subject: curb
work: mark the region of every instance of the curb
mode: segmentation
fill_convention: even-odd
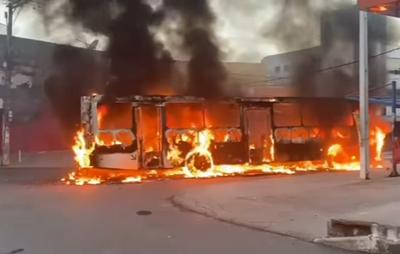
[[[400,253],[400,227],[388,225],[384,225],[373,222],[333,219],[328,222],[328,237],[314,240],[314,242],[343,249],[371,253],[383,253],[387,254],[396,253]]]
[[[208,207],[200,204],[194,200],[188,202],[185,198],[178,196],[172,196],[169,201],[179,209],[192,212],[224,222],[251,229],[270,233],[303,241],[314,243],[345,250],[378,254],[396,254],[400,253],[400,227],[395,227],[368,222],[343,220],[333,219],[328,222],[328,237],[317,238],[317,239],[287,233],[277,232],[250,222],[240,221],[218,214]]]
[[[217,214],[207,207],[203,205],[203,206],[196,202],[192,202],[195,204],[189,204],[182,199],[178,196],[173,196],[168,200],[176,207],[184,211],[188,211],[194,213],[214,219],[223,222],[238,226],[247,228],[253,230],[260,231],[291,238],[302,241],[307,242],[313,243],[314,239],[307,237],[284,233],[276,231],[270,230],[268,228],[256,225],[252,223],[239,221],[232,218],[227,217],[223,216]]]

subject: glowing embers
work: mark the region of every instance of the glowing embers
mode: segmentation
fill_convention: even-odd
[[[62,180],[60,181],[64,182],[69,185],[73,184],[74,185],[80,185],[78,186],[87,185],[98,185],[103,183],[103,181],[101,178],[93,177],[84,177],[79,175],[79,169],[77,172],[73,172],[69,174],[67,178],[60,179]]]
[[[106,183],[109,184],[123,184],[142,183],[142,176],[138,175],[132,175],[132,173],[101,170],[93,169],[80,169],[75,172],[70,173],[66,178],[60,180],[68,185],[76,185],[80,186],[87,185],[98,185]]]

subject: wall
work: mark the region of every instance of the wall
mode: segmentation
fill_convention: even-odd
[[[55,63],[54,54],[59,48],[64,47],[70,48],[71,52],[78,52],[85,51],[99,59],[103,56],[97,52],[39,41],[19,38],[14,38],[13,41],[13,84],[10,93],[11,104],[13,112],[13,120],[11,124],[11,149],[14,154],[19,150],[26,153],[29,153],[54,150],[61,150],[70,149],[72,141],[73,130],[67,129],[61,124],[59,116],[56,113],[45,92],[45,82],[53,75],[60,72],[60,70]],[[0,34],[0,62],[4,62],[6,37]],[[4,94],[5,90],[4,77],[4,69],[0,65],[0,94]]]

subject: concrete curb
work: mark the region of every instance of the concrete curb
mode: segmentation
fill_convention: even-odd
[[[186,199],[179,196],[174,196],[170,198],[171,203],[176,207],[183,210],[192,212],[224,222],[243,227],[255,230],[271,233],[282,236],[288,237],[302,241],[314,243],[314,238],[307,237],[303,235],[299,235],[288,233],[281,232],[269,229],[268,227],[264,227],[252,222],[246,221],[238,220],[227,215],[227,216],[222,215],[215,212],[210,208],[195,201],[190,202]]]
[[[318,239],[315,239],[314,242],[332,247],[338,248],[346,250],[362,252],[376,254],[396,254],[400,253],[400,242],[394,242],[371,235],[366,236],[346,237],[330,237]]]
[[[355,221],[353,223],[350,221],[346,221],[346,231],[348,231],[353,225],[355,229],[353,232],[359,232],[360,226],[370,225],[371,229],[368,235],[362,235],[348,236],[345,232],[343,236],[336,236],[340,234],[340,228],[336,233],[337,235],[315,239],[307,237],[303,235],[299,235],[294,232],[282,233],[263,226],[257,225],[257,223],[236,219],[226,213],[218,213],[209,207],[196,201],[178,195],[179,196],[172,196],[170,200],[174,206],[184,210],[192,212],[215,219],[235,225],[288,237],[303,241],[315,243],[345,250],[370,253],[379,254],[389,254],[400,253],[400,228],[390,226],[380,225],[375,223]],[[332,221],[339,221],[337,220],[333,220],[328,223],[328,236],[332,231]]]
[[[389,225],[385,225],[373,222],[363,221],[348,220],[332,219],[328,224],[328,237],[314,240],[315,242],[348,250],[360,251],[370,253],[399,253],[400,249],[400,227]]]
[[[380,249],[381,249],[378,245],[378,239],[370,235],[368,236],[345,237],[339,237],[315,239],[314,242],[315,243],[321,244],[337,248],[346,250],[363,252],[370,253],[388,253],[386,252],[381,252]]]

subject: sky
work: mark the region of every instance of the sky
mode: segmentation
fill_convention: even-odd
[[[217,17],[217,22],[215,28],[215,33],[223,54],[224,61],[239,62],[260,62],[264,56],[276,54],[282,52],[282,48],[265,37],[265,34],[274,23],[277,16],[282,9],[283,0],[210,0],[210,3]],[[83,47],[96,39],[100,40],[99,48],[106,48],[107,40],[103,36],[91,34],[78,27],[73,27],[62,22],[54,24],[50,27],[45,26],[38,10],[38,6],[35,4],[24,7],[15,18],[14,23],[14,33],[16,36],[60,43],[64,43]],[[314,33],[306,36],[312,36],[309,47],[316,46],[319,44],[319,30]],[[326,0],[309,0],[315,2],[316,6],[324,4]],[[0,7],[0,13],[4,13],[6,9],[3,3]],[[180,59],[179,52],[172,51],[174,57]],[[5,23],[4,15],[0,15],[0,23]],[[339,0],[353,2],[355,0]],[[299,48],[292,48],[289,50],[295,50]],[[158,2],[161,0],[150,0]],[[329,0],[333,2],[338,0]]]

